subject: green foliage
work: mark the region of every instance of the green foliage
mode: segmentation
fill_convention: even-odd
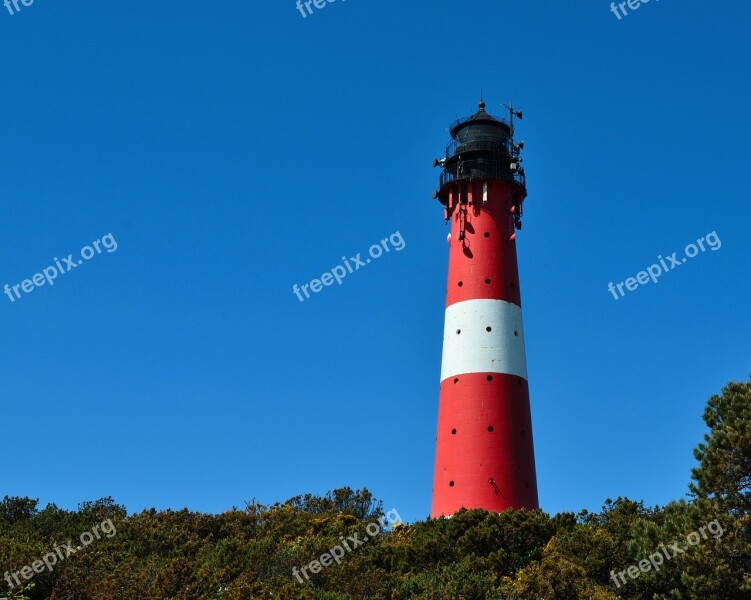
[[[747,383],[730,383],[723,390],[722,395],[710,397],[703,419],[711,431],[705,435],[705,441],[696,448],[694,455],[701,465],[692,472],[694,481],[691,485],[691,490],[697,497],[713,499],[721,509],[739,515],[751,515],[751,382]]]
[[[40,511],[37,499],[6,497],[0,504],[0,567],[12,573],[42,558],[60,543],[78,539],[94,525],[111,519],[118,534],[100,539],[13,590],[0,580],[0,595],[17,600],[186,600],[190,599],[379,600],[633,600],[668,599],[737,600],[751,598],[751,383],[731,383],[710,399],[704,417],[710,431],[695,452],[699,464],[693,472],[692,499],[652,508],[627,498],[607,499],[600,512],[562,513],[553,517],[539,510],[492,513],[482,510],[461,510],[451,518],[396,525],[343,556],[339,565],[331,565],[298,580],[293,574],[355,534],[364,539],[367,526],[384,517],[383,505],[367,490],[337,489],[321,497],[309,494],[268,506],[255,501],[218,515],[154,509],[130,515],[110,498],[84,503],[75,511],[61,510],[52,503]],[[645,570],[618,587],[612,577],[659,551],[663,544],[686,543],[687,536],[704,528],[703,538],[656,569]],[[714,521],[722,534],[708,535],[707,526]]]

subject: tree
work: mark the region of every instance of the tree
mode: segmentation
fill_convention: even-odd
[[[700,499],[711,499],[723,510],[739,515],[747,515],[751,513],[751,381],[744,383],[729,383],[722,391],[722,395],[711,396],[703,418],[710,430],[705,436],[705,441],[695,449],[694,454],[701,466],[692,470],[693,482],[690,487],[693,494]]]

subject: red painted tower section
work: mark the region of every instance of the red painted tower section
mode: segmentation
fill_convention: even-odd
[[[514,144],[514,116],[521,118],[521,112],[510,109],[510,120],[490,116],[481,101],[478,113],[453,124],[445,158],[433,162],[443,167],[440,189],[433,194],[445,207],[445,218],[451,221],[449,267],[432,510],[431,517],[450,516],[463,507],[502,511],[508,508],[537,509],[538,501],[516,248],[516,229],[521,229],[522,204],[526,196],[525,176],[519,153],[524,143]]]

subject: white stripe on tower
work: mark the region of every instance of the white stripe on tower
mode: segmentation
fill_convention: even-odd
[[[512,375],[527,379],[526,359],[521,309],[518,305],[503,300],[487,299],[477,299],[458,302],[446,307],[441,375],[441,381],[459,375],[473,373],[496,373]]]

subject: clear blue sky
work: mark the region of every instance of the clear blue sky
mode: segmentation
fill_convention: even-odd
[[[701,416],[707,397],[751,372],[749,306],[749,54],[749,3],[662,0],[642,6],[618,22],[606,2],[398,1],[340,0],[303,19],[292,1],[126,3],[37,0],[12,16],[0,5],[2,80],[0,132],[0,285],[18,283],[110,232],[119,245],[13,302],[0,294],[3,495],[28,495],[72,509],[81,501],[111,495],[133,512],[152,506],[220,512],[254,497],[266,503],[343,486],[367,487],[408,520],[424,518],[430,510],[448,250],[441,207],[430,198],[439,174],[429,164],[444,149],[449,121],[475,110],[481,87],[492,113],[511,99],[526,112],[516,132],[524,139],[529,194],[518,244],[540,498],[546,511],[598,509],[607,497],[625,496],[661,504],[686,494],[695,447],[705,431]],[[616,301],[607,289],[714,230],[722,245]],[[301,304],[292,291],[398,230],[407,247],[387,254]]]

